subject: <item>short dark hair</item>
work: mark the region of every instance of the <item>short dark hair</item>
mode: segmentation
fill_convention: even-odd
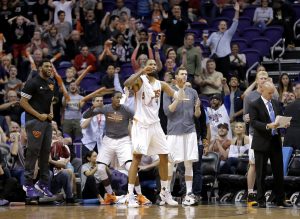
[[[179,73],[179,71],[183,70],[187,70],[185,67],[181,66],[182,67],[177,68],[175,72],[175,75],[178,75]]]
[[[219,129],[220,128],[224,128],[228,130],[229,130],[229,125],[226,123],[222,123],[218,124],[217,128]]]
[[[215,64],[215,60],[213,59],[208,59],[206,63],[214,62]]]
[[[65,14],[65,11],[61,10],[60,9],[57,13],[57,16],[60,16],[61,14]]]
[[[120,17],[116,15],[112,15],[109,20],[109,24],[117,18],[118,18]]]
[[[41,65],[42,65],[46,62],[50,62],[51,63],[50,59],[46,58],[45,58],[41,61]]]

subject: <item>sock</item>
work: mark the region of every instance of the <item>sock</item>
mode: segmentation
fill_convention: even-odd
[[[105,189],[108,194],[112,194],[113,192],[111,185],[107,185],[109,186],[105,186]]]
[[[141,186],[139,185],[137,186],[135,186],[135,190],[138,195],[142,194],[141,191]]]
[[[162,181],[161,179],[161,186],[162,190],[163,188],[168,189],[168,181]]]
[[[192,181],[186,181],[186,194],[192,193]]]
[[[171,191],[171,180],[168,180],[168,186],[167,187],[168,191]]]
[[[248,194],[253,193],[254,193],[253,189],[248,189]]]
[[[129,195],[133,195],[134,193],[134,184],[128,184],[128,193]]]

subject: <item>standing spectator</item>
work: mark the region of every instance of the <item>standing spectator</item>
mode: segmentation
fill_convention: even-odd
[[[30,54],[31,52],[31,55],[34,51],[38,49],[43,50],[44,55],[45,54],[48,54],[48,45],[42,40],[41,33],[39,30],[35,30],[32,39],[31,37],[31,41],[28,45],[27,43],[27,48]]]
[[[89,51],[87,46],[83,46],[81,49],[81,54],[76,55],[75,59],[74,60],[74,66],[78,72],[78,76],[79,75],[90,65],[92,66],[91,72],[96,70],[96,57],[91,53]]]
[[[6,84],[5,85],[5,89],[7,93],[10,90],[17,91],[19,92],[22,88],[23,86],[22,81],[17,78],[17,76],[18,72],[16,66],[11,66],[9,70],[9,77]]]
[[[81,110],[84,104],[85,103],[81,101],[83,97],[82,96],[78,94],[79,89],[75,82],[71,82],[69,89],[69,93],[70,99],[68,102],[63,96],[62,103],[64,109],[63,126],[63,132],[64,134],[68,134],[73,140],[74,141],[75,139],[79,139],[83,136],[82,135],[80,124],[81,114]]]
[[[163,18],[162,16],[161,7],[159,3],[160,2],[154,2],[153,5],[152,15],[151,26],[150,28],[151,30],[156,32],[159,33],[161,32],[160,26]]]
[[[52,196],[52,194],[49,190],[48,184],[49,180],[49,166],[48,164],[51,144],[52,128],[50,123],[53,117],[52,106],[52,101],[54,93],[54,84],[50,77],[52,74],[50,60],[44,60],[38,76],[28,80],[23,90],[22,90],[20,103],[27,113],[26,114],[26,130],[28,143],[27,146],[25,164],[25,186],[23,187],[28,197],[36,197],[40,195],[33,184],[33,176],[36,162],[38,159],[40,171],[40,182],[37,186],[41,189],[46,196]]]
[[[82,158],[86,157],[87,153],[92,151],[99,152],[99,150],[102,144],[102,139],[105,132],[105,117],[103,114],[99,114],[92,117],[86,119],[82,117],[80,124],[82,131],[82,136],[83,134],[82,140],[81,140],[83,144],[82,149]],[[103,105],[103,97],[99,96],[100,97],[94,97],[92,101],[92,107],[96,108],[98,107],[102,107]]]
[[[282,73],[279,77],[278,86],[279,100],[282,100],[283,96],[283,93],[286,92],[293,92],[293,87],[292,82],[289,77],[287,73]]]
[[[140,17],[149,17],[151,13],[152,4],[152,0],[141,0],[137,1],[137,15]]]
[[[21,124],[21,121],[20,121],[23,110],[20,106],[19,97],[18,99],[17,92],[13,90],[11,90],[7,92],[8,102],[0,105],[0,110],[2,115],[7,116],[8,116],[8,123],[10,123],[10,121],[13,121],[19,124]]]
[[[68,1],[64,0],[54,1],[53,3],[53,0],[48,0],[48,5],[52,8],[54,8],[54,24],[57,24],[59,22],[58,15],[58,11],[64,11],[66,16],[65,20],[71,24],[72,26],[72,9],[76,1],[74,0]]]
[[[101,23],[101,30],[103,31],[104,35],[104,41],[108,40],[109,39],[115,39],[117,34],[119,33],[118,27],[120,20],[119,16],[113,15],[111,17],[109,12],[107,12]],[[107,24],[108,22],[108,26]]]
[[[300,106],[300,83],[297,83],[295,86],[295,90],[296,100],[292,103],[285,107],[285,111],[284,112],[285,116],[291,116],[292,118],[291,122],[290,127],[287,128],[286,133],[284,139],[284,143],[283,145],[292,147],[299,150],[300,148],[299,144],[300,140],[300,134],[299,136],[300,126],[300,118],[299,114]]]
[[[273,9],[270,7],[268,7],[269,2],[267,1],[269,0],[261,0],[261,7],[257,7],[255,10],[253,18],[253,21],[254,25],[258,27],[262,30],[263,30],[272,22],[273,18]]]
[[[100,63],[100,71],[103,71],[107,69],[109,65],[115,65],[118,58],[118,57],[114,52],[113,54],[112,47],[112,42],[111,40],[107,40],[104,45],[104,49],[102,53],[99,55],[98,59]]]
[[[75,30],[73,30],[70,35],[70,37],[66,42],[66,46],[65,53],[68,59],[72,61],[73,60],[74,62],[75,56],[79,54],[81,50],[84,45],[83,39],[82,41],[81,38],[79,31]]]
[[[58,13],[58,21],[55,25],[57,29],[58,33],[62,34],[62,36],[63,36],[65,40],[69,39],[69,36],[72,30],[72,27],[70,23],[66,21],[65,20],[65,12],[60,10],[60,11],[56,12]]]
[[[120,17],[122,12],[126,12],[129,18],[130,16],[131,18],[131,12],[129,8],[127,8],[124,4],[124,0],[116,0],[116,4],[117,8],[112,11],[112,15],[115,15]]]
[[[53,56],[58,53],[60,53],[64,54],[64,49],[66,46],[62,34],[58,33],[58,32],[57,28],[53,25],[49,27],[48,32],[46,32],[43,34],[43,38],[47,44],[49,49],[49,56]]]
[[[195,47],[194,44],[194,35],[190,33],[185,36],[184,45],[177,50],[177,52],[179,60],[182,60],[185,55],[184,65],[186,68],[188,73],[188,77],[189,81],[193,81],[194,76],[198,76],[203,73],[202,72],[201,59],[202,61],[202,52],[200,48],[201,47]]]
[[[181,7],[178,5],[174,5],[172,8],[172,17],[169,17],[167,13],[165,12],[163,13],[163,17],[164,17],[161,24],[161,31],[165,31],[166,37],[166,44],[170,45],[176,49],[180,47],[184,44],[184,38],[185,32],[188,27],[188,25],[186,21],[182,19],[181,12]]]
[[[119,65],[121,65],[127,62],[130,62],[130,57],[131,59],[130,53],[130,49],[126,43],[124,42],[125,38],[123,34],[118,34],[116,37],[116,43],[112,48],[111,50],[113,54],[116,54],[118,58],[117,60],[119,63]]]
[[[227,29],[227,24],[224,20],[219,22],[218,28],[218,32],[215,32],[210,35],[208,39],[204,38],[204,43],[205,45],[210,47],[211,49],[211,58],[215,59],[217,72],[218,71],[222,71],[223,74],[228,80],[230,68],[230,61],[229,57],[231,53],[230,43],[233,36],[236,31],[238,24],[239,15],[239,11],[240,7],[238,2],[236,2],[234,7],[235,11],[235,15],[234,16],[233,21],[229,29]]]
[[[235,43],[231,45],[230,66],[231,72],[231,73],[236,72],[238,73],[238,78],[242,81],[246,80],[245,79],[246,73],[246,58],[245,54],[240,54],[239,51],[239,45]]]
[[[53,18],[53,13],[51,9],[50,9],[48,5],[47,0],[38,0],[33,6],[32,13],[33,11],[33,18],[36,26],[38,26],[42,25],[44,21],[46,21],[50,24]]]

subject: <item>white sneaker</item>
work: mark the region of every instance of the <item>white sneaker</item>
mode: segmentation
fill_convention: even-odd
[[[173,199],[171,194],[166,188],[162,188],[160,194],[160,195],[162,202],[167,203],[169,205],[173,206],[177,206],[178,204],[179,203],[174,200]]]
[[[194,195],[191,193],[190,193],[186,195],[182,203],[183,205],[190,206],[195,204],[196,202]]]
[[[132,195],[128,195],[128,202],[127,206],[130,208],[135,208],[139,207],[139,205],[135,196],[133,195],[135,194],[130,194]]]

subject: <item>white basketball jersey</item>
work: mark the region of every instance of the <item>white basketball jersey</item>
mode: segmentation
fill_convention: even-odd
[[[150,125],[160,121],[159,117],[158,115],[160,106],[161,90],[161,84],[159,80],[155,80],[155,82],[149,85],[153,86],[152,87],[155,94],[155,98],[154,96],[151,101],[146,105],[145,100],[144,102],[145,97],[144,86],[144,82],[138,92],[135,93],[135,113],[134,118],[139,122],[144,125]]]

